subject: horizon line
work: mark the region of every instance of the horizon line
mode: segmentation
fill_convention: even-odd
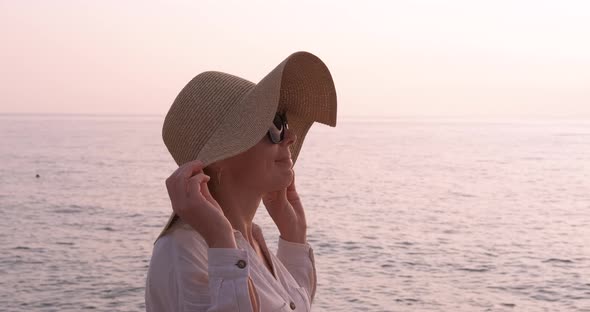
[[[590,114],[566,114],[560,115],[538,114],[526,114],[456,114],[452,115],[422,114],[408,114],[388,115],[376,114],[372,115],[366,114],[359,115],[345,114],[337,116],[341,118],[379,118],[383,119],[398,118],[565,118],[586,119],[590,118]],[[0,116],[74,116],[97,117],[165,117],[167,114],[147,113],[91,113],[47,112],[0,112]]]

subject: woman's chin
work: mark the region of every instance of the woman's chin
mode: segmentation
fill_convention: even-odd
[[[290,170],[285,170],[280,176],[276,177],[275,181],[276,181],[273,185],[273,191],[277,191],[285,189],[290,185],[293,179],[294,174],[292,169],[288,169]]]

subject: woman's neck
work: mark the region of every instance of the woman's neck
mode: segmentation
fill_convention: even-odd
[[[240,231],[245,238],[253,245],[255,240],[253,235],[252,226],[252,222],[262,198],[260,194],[244,188],[239,188],[224,184],[223,187],[218,187],[212,195],[217,201],[222,208],[224,214],[231,224],[234,229]]]

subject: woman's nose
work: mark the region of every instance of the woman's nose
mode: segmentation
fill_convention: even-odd
[[[285,128],[284,140],[280,143],[285,145],[288,146],[294,143],[297,139],[297,135],[291,130],[287,128],[286,130]]]

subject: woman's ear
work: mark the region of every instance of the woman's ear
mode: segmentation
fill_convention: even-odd
[[[220,167],[219,163],[220,161],[216,162],[215,162],[208,165],[204,168],[203,167],[203,172],[207,175],[211,177],[217,173],[219,170],[220,172]]]
[[[209,190],[213,193],[215,193],[216,189],[217,186],[221,184],[223,169],[223,167],[221,163],[223,161],[219,161],[208,165],[207,167],[203,168],[203,171],[208,177],[209,175],[210,179],[207,183]]]

